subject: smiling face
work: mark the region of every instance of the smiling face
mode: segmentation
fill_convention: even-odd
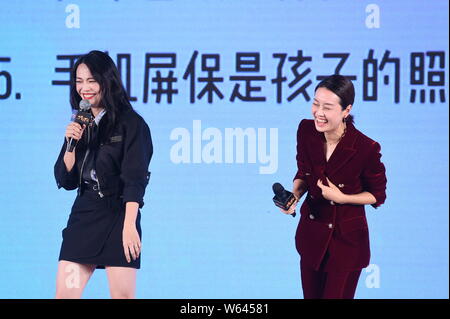
[[[332,133],[338,131],[342,124],[345,117],[350,113],[351,105],[347,106],[346,110],[342,110],[340,103],[340,98],[334,93],[326,88],[320,87],[316,91],[312,107],[312,114],[314,118],[315,128],[320,132]]]
[[[101,89],[99,83],[95,80],[86,64],[82,63],[78,67],[76,71],[76,90],[78,94],[79,94],[81,98],[89,101],[93,107],[98,107],[101,100]]]

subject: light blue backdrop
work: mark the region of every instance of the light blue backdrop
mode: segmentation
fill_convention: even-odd
[[[296,170],[295,149],[297,125],[302,118],[311,118],[309,101],[303,93],[288,101],[303,84],[311,97],[319,75],[333,74],[340,60],[323,56],[328,53],[349,54],[339,73],[355,76],[356,99],[353,110],[357,128],[380,143],[388,178],[387,201],[377,210],[367,207],[372,253],[371,266],[362,272],[356,298],[448,298],[448,176],[448,1],[314,1],[310,0],[188,1],[112,0],[90,1],[0,1],[0,124],[0,298],[53,298],[61,235],[76,193],[57,189],[53,174],[53,168],[70,115],[68,86],[56,83],[68,80],[68,74],[56,69],[69,67],[69,61],[62,56],[82,54],[94,49],[107,51],[116,62],[119,54],[129,54],[131,95],[138,99],[132,104],[150,125],[155,152],[150,167],[152,174],[142,213],[143,243],[142,268],[138,273],[138,298],[301,298],[299,259],[293,242],[298,220],[281,214],[272,203],[272,184],[279,181],[289,189]],[[173,71],[175,95],[171,104],[163,94],[160,104],[150,90],[157,88],[157,83],[150,81],[148,101],[144,102],[145,56],[152,53],[170,53],[176,55],[176,65],[171,68],[150,69],[150,77],[166,77]],[[206,95],[190,103],[190,78],[182,79],[196,50],[195,71],[195,93],[197,97],[206,84],[198,79],[209,75],[201,68],[202,54],[220,55],[220,69],[212,75],[224,79],[216,84],[224,99],[215,94],[210,104]],[[262,88],[250,95],[265,97],[263,102],[229,100],[236,85],[245,96],[245,81],[233,81],[230,76],[260,76],[249,85]],[[87,288],[85,298],[109,298],[104,270],[97,270]],[[236,72],[237,52],[259,53],[260,69],[252,72]],[[226,142],[226,132],[237,128],[247,129],[248,139],[241,150]],[[364,79],[373,75],[373,62],[377,71],[377,98],[371,101],[363,95]],[[175,147],[180,146],[180,134],[190,134],[190,152],[182,163],[177,163]],[[286,60],[279,70],[283,75],[281,102],[277,104],[277,72],[280,60],[273,54],[286,54]],[[395,64],[391,61],[399,61],[399,101],[395,102]],[[298,65],[293,59],[299,50],[310,60]],[[424,67],[413,74],[417,84],[411,78],[411,66]],[[410,100],[413,89],[417,92],[416,101]],[[305,76],[294,83],[296,72]],[[169,64],[168,58],[151,61]],[[215,66],[210,59],[206,59],[206,66]],[[422,89],[425,95],[423,103],[419,100]],[[364,61],[371,62],[365,72]],[[207,156],[213,145],[212,158]]]

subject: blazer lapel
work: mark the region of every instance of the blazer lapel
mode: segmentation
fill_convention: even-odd
[[[331,176],[336,172],[343,166],[356,154],[356,150],[354,146],[357,136],[357,132],[353,124],[349,123],[347,125],[347,129],[346,133],[340,142],[339,142],[326,165],[327,167],[326,172],[327,170],[327,175]]]
[[[321,178],[323,177],[326,161],[324,150],[324,139],[321,133],[317,132],[314,127],[314,130],[307,140],[308,150],[307,154],[311,161],[312,167],[315,171],[316,175]]]

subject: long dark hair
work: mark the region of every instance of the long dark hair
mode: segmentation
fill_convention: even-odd
[[[355,95],[354,87],[352,82],[347,78],[341,75],[336,74],[327,77],[324,79],[316,86],[315,91],[319,88],[325,88],[331,91],[339,97],[342,110],[346,109],[349,104],[353,106]],[[344,119],[348,123],[354,123],[354,116],[350,114]]]
[[[118,119],[122,113],[128,110],[133,110],[129,101],[129,97],[123,85],[117,68],[112,59],[105,53],[97,50],[93,50],[79,58],[74,65],[71,72],[70,83],[70,102],[72,110],[78,110],[80,101],[82,99],[76,90],[76,72],[79,65],[84,64],[88,67],[93,77],[100,84],[101,97],[100,106],[104,108],[106,112],[101,121],[102,125],[99,125],[99,141],[104,142],[110,137],[114,128],[118,121]]]

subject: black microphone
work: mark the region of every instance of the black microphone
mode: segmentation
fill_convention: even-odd
[[[284,187],[279,183],[274,183],[272,187],[275,195],[273,198],[273,203],[274,201],[275,205],[285,210],[288,210],[292,205],[296,203],[297,200],[293,193],[290,192],[284,189]],[[295,210],[294,212],[295,213],[291,214],[294,218],[296,215]]]
[[[79,123],[83,128],[83,124],[88,125],[92,121],[93,117],[90,111],[91,105],[89,101],[87,100],[81,100],[79,104],[79,109],[75,115],[74,122]],[[75,147],[78,142],[79,141],[71,137],[67,145],[66,151],[69,152],[73,152],[73,151]]]

